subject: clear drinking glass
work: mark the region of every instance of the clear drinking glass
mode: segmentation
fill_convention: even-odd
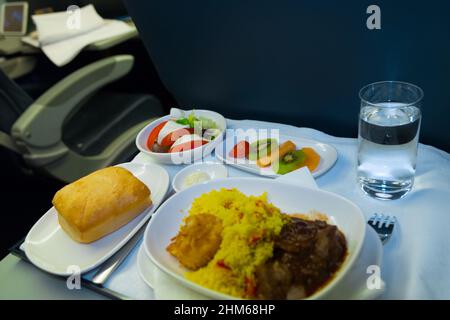
[[[421,118],[421,103],[423,96],[423,92],[419,87],[408,83],[392,81],[383,81],[364,86],[360,91],[361,106],[359,120],[359,135],[358,160],[357,175],[360,185],[364,192],[373,197],[385,200],[391,200],[400,198],[410,191],[413,186],[416,164],[418,141]]]

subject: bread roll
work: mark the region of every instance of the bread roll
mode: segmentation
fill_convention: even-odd
[[[55,194],[52,202],[58,213],[59,224],[72,239],[81,243],[89,243],[95,241],[116,230],[130,221],[145,209],[151,205],[150,192],[147,186],[125,169],[120,167],[109,167],[90,174],[64,187]]]

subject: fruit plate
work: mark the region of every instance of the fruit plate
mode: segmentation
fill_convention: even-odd
[[[271,167],[262,168],[257,165],[255,161],[243,158],[239,159],[230,156],[230,152],[237,143],[245,139],[235,134],[229,135],[227,131],[227,137],[215,148],[215,155],[218,160],[227,164],[248,172],[263,176],[274,178],[281,176],[273,171]],[[289,140],[295,143],[297,149],[308,147],[313,148],[315,152],[319,154],[321,159],[319,165],[311,174],[316,178],[322,175],[332,168],[337,160],[338,154],[335,148],[331,145],[308,139],[284,135],[280,135],[276,139],[279,144]],[[248,138],[250,143],[257,139]]]

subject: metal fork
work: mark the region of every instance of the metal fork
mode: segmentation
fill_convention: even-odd
[[[375,230],[379,237],[383,245],[387,243],[391,237],[397,220],[395,216],[384,215],[382,214],[374,213],[368,221],[368,224]]]

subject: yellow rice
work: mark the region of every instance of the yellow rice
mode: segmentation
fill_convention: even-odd
[[[255,268],[271,257],[273,252],[273,238],[279,234],[283,225],[286,221],[280,210],[268,202],[266,192],[260,196],[247,196],[236,189],[222,189],[218,191],[211,191],[195,199],[189,212],[190,215],[205,213],[212,214],[222,219],[223,227],[221,246],[212,260],[204,267],[198,270],[185,273],[186,278],[208,288],[227,294],[243,298],[250,298],[249,291],[249,280],[253,285]]]

